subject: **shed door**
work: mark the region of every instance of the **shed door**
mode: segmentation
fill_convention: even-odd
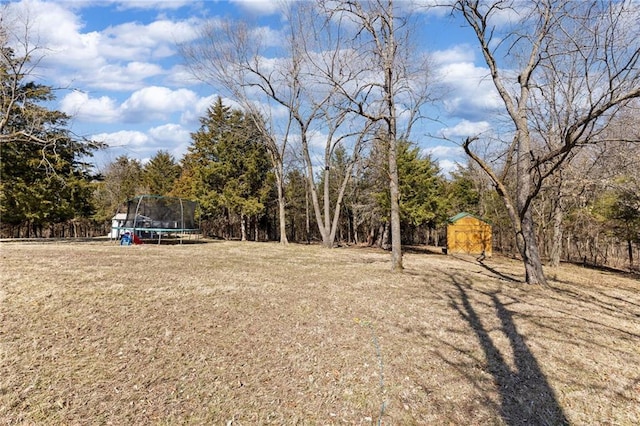
[[[466,253],[470,253],[472,244],[470,232],[466,231],[456,230],[455,233],[455,243],[457,250]]]

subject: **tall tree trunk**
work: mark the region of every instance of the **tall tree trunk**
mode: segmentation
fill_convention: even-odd
[[[375,228],[375,224],[370,221],[368,230],[367,241],[367,246],[372,247],[375,243],[375,236],[376,232]]]
[[[345,175],[342,180],[336,199],[336,204],[334,208],[334,214],[333,219],[330,224],[330,239],[332,242],[335,241],[336,232],[340,223],[343,201],[346,191],[353,169],[355,163],[356,155],[358,154],[354,154],[354,160],[350,163],[346,169]],[[347,213],[347,221],[350,221],[349,215]],[[328,211],[330,209],[325,209]]]
[[[378,232],[375,240],[374,240],[378,248],[383,248],[386,243],[388,225],[387,222],[381,222],[379,225]]]
[[[399,181],[397,163],[397,112],[395,106],[395,98],[394,77],[396,53],[397,47],[394,29],[393,2],[389,0],[388,5],[388,30],[387,39],[385,45],[384,63],[385,79],[385,92],[387,112],[388,140],[389,145],[388,150],[388,160],[390,180],[390,198],[391,210],[390,214],[391,228],[392,252],[392,271],[403,271],[403,264],[401,240],[400,210],[399,203]]]
[[[322,245],[327,248],[333,248],[333,241],[331,233],[330,216],[329,185],[330,168],[329,165],[329,156],[325,154],[325,160],[326,164],[324,170],[324,184],[322,189],[323,193],[323,206],[321,210],[318,194],[313,177],[314,175],[312,161],[310,157],[304,126],[300,126],[303,128],[301,134],[301,143],[303,147],[303,152],[306,168],[305,176],[307,181],[307,188],[310,193],[317,226],[322,238]]]
[[[526,283],[531,284],[548,285],[542,269],[542,264],[538,248],[535,228],[528,196],[530,190],[529,161],[525,156],[518,157],[516,192],[516,202],[511,198],[503,182],[483,160],[470,150],[469,145],[473,139],[468,138],[463,145],[465,151],[487,174],[493,182],[496,191],[503,201],[509,216],[516,239],[516,245],[525,267]],[[528,146],[528,135],[522,135],[522,130],[518,140],[519,150]]]
[[[390,184],[391,214],[390,218],[391,224],[391,237],[392,259],[392,271],[401,271],[403,268],[403,264],[401,240],[400,212],[399,203],[399,182],[397,166],[395,134],[393,139],[390,143],[389,152]]]
[[[254,219],[254,241],[258,242],[259,240],[259,221],[257,216],[255,216]]]
[[[560,199],[558,198],[555,203],[554,207],[553,216],[553,229],[551,246],[550,261],[550,267],[558,267],[560,263],[561,257],[563,233],[562,230],[563,213]]]
[[[522,260],[525,267],[525,275],[527,284],[534,284],[547,285],[542,269],[542,265],[539,253],[531,210],[527,209],[522,215],[519,214],[512,201],[506,193],[504,186],[501,184],[497,184],[496,189],[504,203],[510,218],[516,238],[516,245]]]
[[[360,243],[359,236],[359,232],[357,224],[357,222],[354,224],[353,235],[354,244],[359,245]]]
[[[518,246],[525,267],[526,281],[529,284],[537,284],[546,286],[547,282],[542,269],[542,262],[540,257],[532,214],[529,208],[525,213],[522,220],[520,237],[517,238]]]
[[[308,182],[305,181],[305,233],[305,237],[307,244],[310,244],[310,220],[309,197],[309,191]]]
[[[246,226],[247,228],[246,216],[242,213],[240,214],[241,228],[241,241],[247,241],[247,233]]]
[[[527,146],[519,148],[518,157],[519,157],[518,172],[517,205],[518,215],[515,219],[517,223],[516,226],[520,228],[516,236],[516,241],[518,249],[525,267],[526,282],[529,284],[547,285],[546,279],[543,272],[533,217],[530,202],[529,195],[531,191],[531,185],[529,173],[530,162],[528,161],[529,149],[530,144],[527,136],[520,136],[521,144]]]
[[[288,244],[288,241],[286,233],[286,207],[284,191],[284,172],[283,167],[281,163],[279,163],[275,174],[276,180],[278,200],[278,212],[280,239],[280,244]]]
[[[385,222],[380,237],[380,247],[386,250],[389,248],[389,239],[390,227],[388,222]]]
[[[322,224],[322,229],[321,231],[323,239],[323,246],[332,249],[335,238],[335,234],[332,235],[331,229],[330,198],[330,166],[327,164],[324,171],[323,206],[323,216],[324,221]],[[326,156],[325,160],[329,162],[329,156]]]
[[[525,267],[526,281],[529,284],[547,285],[546,279],[543,272],[531,206],[532,181],[531,170],[531,139],[524,107],[520,103],[518,111],[514,116],[514,121],[517,127],[516,176],[516,193],[518,216],[520,223],[520,234],[517,238],[518,247]],[[528,98],[529,91],[528,87],[521,86],[521,93],[524,99]]]

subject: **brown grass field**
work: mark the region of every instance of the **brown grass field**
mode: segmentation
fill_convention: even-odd
[[[216,425],[306,424],[465,425],[640,425],[640,282],[637,277],[567,265],[547,272],[552,287],[547,289],[523,285],[521,264],[498,256],[479,264],[475,259],[411,251],[405,253],[405,273],[391,274],[389,253],[365,248],[324,249],[317,246],[230,242],[122,247],[105,241],[45,243],[1,242],[0,327],[0,424],[137,425],[211,424]]]

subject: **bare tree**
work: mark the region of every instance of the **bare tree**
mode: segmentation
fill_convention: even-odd
[[[333,58],[338,64],[338,74],[326,74],[348,103],[348,110],[365,118],[378,126],[378,134],[387,147],[390,200],[390,213],[392,248],[392,270],[400,272],[403,268],[401,237],[397,156],[397,143],[402,139],[408,140],[412,126],[419,115],[420,109],[427,100],[428,76],[426,62],[416,55],[411,42],[412,29],[410,18],[397,16],[393,0],[379,0],[360,2],[349,0],[332,1],[320,0],[320,4],[328,17],[325,25],[339,27],[342,39],[351,42],[340,51],[344,53]]]
[[[608,252],[618,252],[619,247],[625,246],[629,267],[634,269],[634,244],[640,243],[640,170],[638,166],[640,159],[640,136],[636,116],[637,110],[617,118],[607,130],[602,143],[582,149],[576,161],[578,165],[570,181],[570,185],[566,185],[572,193],[574,200],[571,207],[575,210],[580,209],[596,219],[590,228],[593,234],[599,228],[592,245],[589,241],[582,242],[596,247],[596,256],[600,255],[605,265],[609,260]],[[620,259],[619,253],[610,260],[617,263]],[[575,222],[567,225],[577,228]]]
[[[300,73],[294,80],[301,83],[298,92],[300,96],[300,103],[289,108],[299,124],[303,159],[306,167],[306,176],[317,225],[325,246],[332,247],[336,237],[344,195],[365,142],[370,137],[371,121],[367,120],[345,107],[345,99],[340,90],[341,85],[349,84],[349,75],[340,72],[341,61],[344,50],[343,40],[341,34],[332,32],[333,28],[327,26],[319,8],[314,3],[299,3],[290,10],[289,21],[291,25],[291,49],[293,56],[300,59]],[[350,157],[346,165],[346,169],[337,182],[338,189],[332,212],[330,188],[332,179],[337,176],[331,173],[333,154],[338,145],[350,152]],[[324,147],[322,154],[314,161],[309,139],[312,133],[323,135]],[[322,200],[319,196],[315,179],[317,166],[322,167]],[[312,126],[317,128],[315,133]]]
[[[281,240],[287,239],[284,233],[284,172],[283,161],[286,149],[294,141],[298,141],[306,170],[305,174],[318,228],[325,247],[333,247],[340,216],[342,199],[351,175],[350,171],[357,160],[370,123],[363,120],[354,120],[351,112],[338,106],[342,101],[336,85],[326,81],[326,75],[314,72],[318,66],[336,76],[335,64],[330,59],[341,46],[323,44],[320,40],[328,40],[319,28],[317,10],[312,3],[291,4],[282,10],[289,22],[288,35],[282,39],[281,50],[277,56],[268,56],[267,47],[261,43],[259,29],[249,27],[242,23],[215,23],[207,28],[200,43],[182,49],[193,71],[200,79],[222,85],[246,109],[255,109],[257,100],[268,107],[259,115],[268,117],[269,128],[265,128],[265,136],[269,140],[279,188]],[[332,213],[330,191],[330,169],[332,154],[338,145],[346,145],[350,140],[352,156],[347,172],[342,178]],[[324,150],[319,161],[315,157],[311,139],[324,138]],[[315,169],[322,167],[323,197],[319,198]],[[287,117],[279,121],[272,115],[279,110]],[[308,36],[310,27],[315,31],[315,37]],[[277,123],[285,129],[278,134]]]
[[[0,15],[0,143],[12,141],[18,141],[37,144],[45,147],[55,142],[49,139],[45,140],[41,136],[43,124],[46,120],[47,110],[34,106],[34,100],[43,100],[53,97],[49,90],[26,80],[33,75],[44,55],[43,47],[32,44],[33,31],[29,17],[29,10],[19,11],[5,4]],[[12,118],[18,116],[24,117],[20,126],[11,125]]]
[[[567,164],[576,148],[583,145],[598,142],[601,134],[618,112],[626,107],[631,100],[640,96],[640,51],[639,10],[633,1],[616,2],[556,0],[539,0],[525,3],[515,0],[504,0],[489,2],[474,0],[459,0],[453,9],[461,14],[474,31],[492,79],[513,127],[513,135],[502,155],[500,167],[493,165],[474,152],[471,145],[479,137],[470,137],[463,144],[466,153],[487,173],[509,212],[519,251],[525,267],[527,283],[546,285],[536,235],[531,206],[546,182]],[[512,167],[515,172],[515,183],[511,191],[507,181]]]
[[[295,119],[291,112],[286,112],[287,118],[281,120],[278,116],[281,112],[278,107],[292,102],[296,97],[296,88],[291,79],[297,65],[294,58],[288,57],[273,62],[263,55],[269,47],[263,42],[264,36],[260,29],[253,29],[244,23],[228,21],[211,21],[201,29],[199,41],[181,47],[181,51],[193,74],[202,81],[224,90],[233,98],[253,121],[265,142],[273,166],[278,196],[280,237],[280,242],[284,244],[288,243],[286,231],[285,168],[285,157],[289,146]]]

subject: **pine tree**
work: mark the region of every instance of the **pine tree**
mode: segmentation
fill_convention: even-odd
[[[183,160],[183,171],[174,188],[174,193],[195,199],[200,203],[203,219],[214,222],[219,232],[228,238],[235,237],[235,230],[240,230],[240,237],[246,240],[248,221],[252,219],[256,224],[258,216],[264,211],[264,202],[270,191],[268,175],[270,168],[270,162],[264,144],[260,142],[260,133],[255,129],[254,122],[240,111],[224,105],[219,97],[215,104],[208,109],[206,116],[200,119],[201,125],[198,131],[192,134],[193,142]]]
[[[415,227],[426,225],[432,228],[441,222],[446,215],[444,203],[444,180],[441,175],[438,165],[427,155],[421,155],[420,149],[405,141],[401,141],[398,145],[398,170],[400,186],[400,205],[401,217],[404,223]]]
[[[173,156],[166,151],[160,150],[156,154],[143,168],[143,181],[148,193],[156,195],[168,195],[171,191],[177,178],[180,176],[181,169],[175,160]]]
[[[0,78],[0,105],[3,113],[0,119],[0,216],[4,225],[12,228],[24,226],[28,234],[41,235],[44,226],[79,218],[89,218],[93,212],[91,201],[91,168],[82,161],[103,145],[94,142],[75,139],[67,127],[69,117],[60,111],[50,110],[41,104],[55,99],[52,87],[25,81],[24,68],[29,58],[16,58],[13,50],[1,45]]]

